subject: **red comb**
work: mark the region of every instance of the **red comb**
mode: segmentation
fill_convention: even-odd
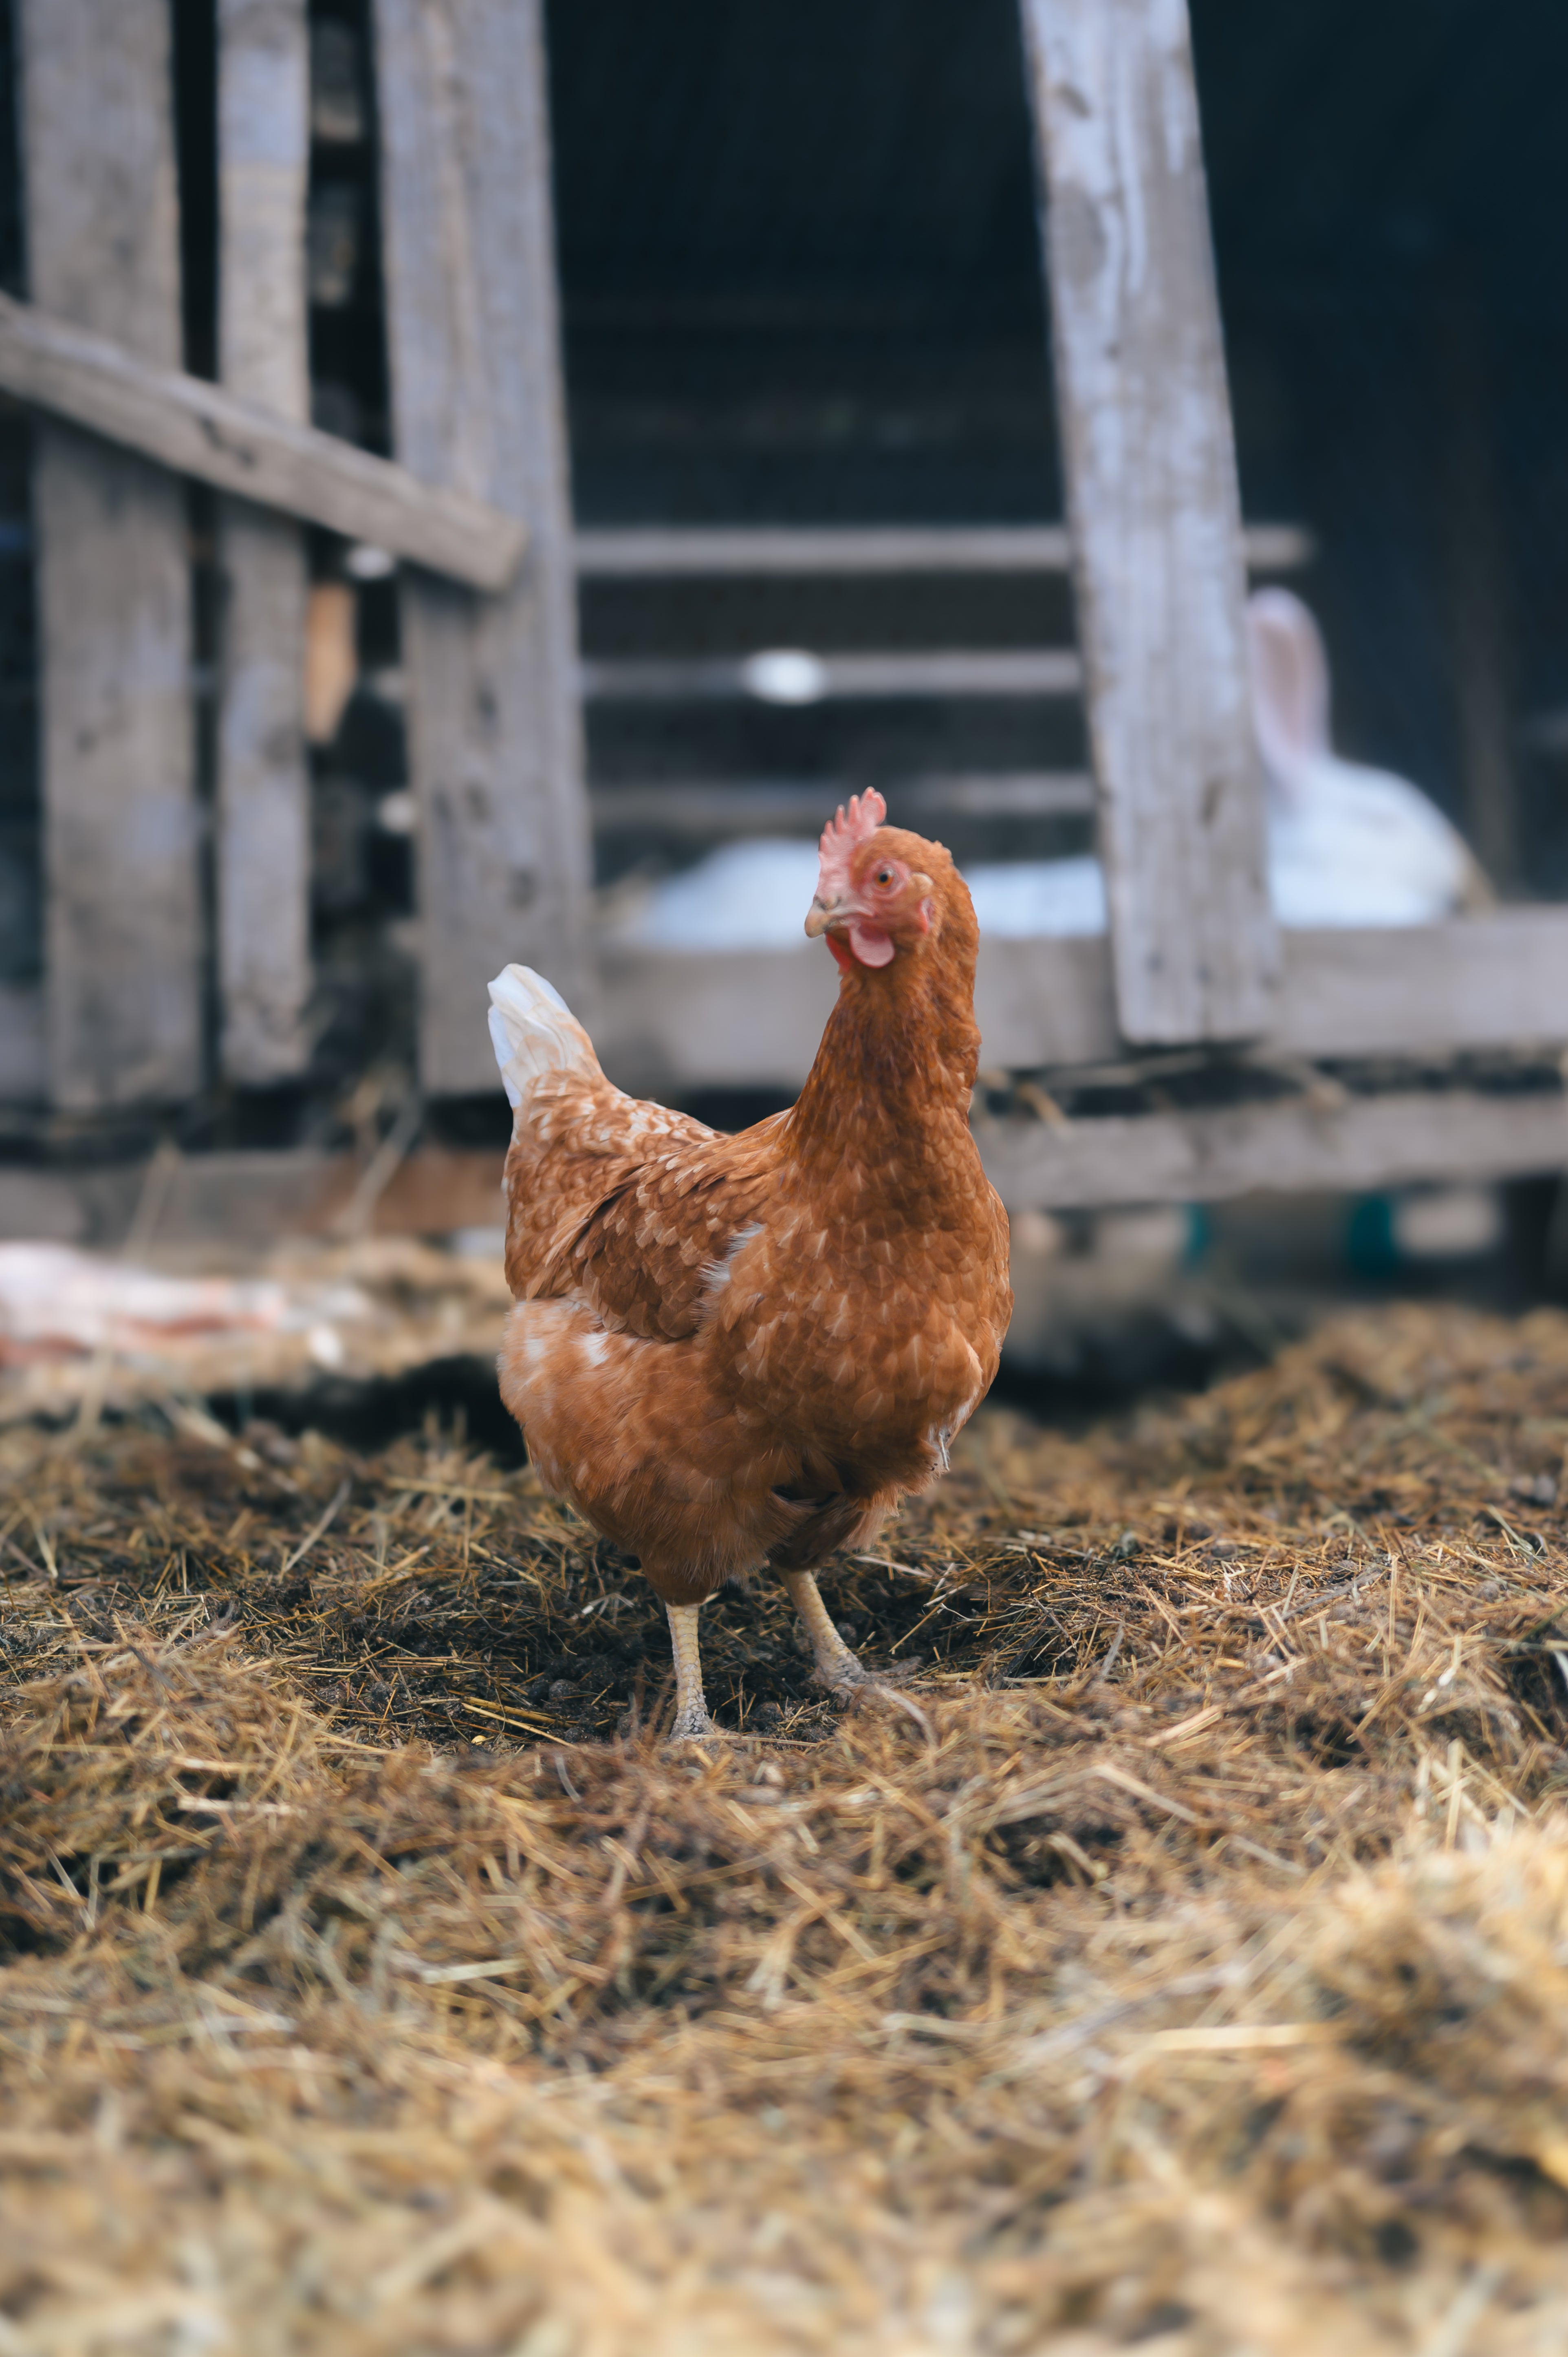
[[[828,902],[849,888],[849,862],[854,850],[872,836],[886,820],[886,809],[883,796],[873,788],[851,798],[846,809],[841,805],[833,820],[824,828],[820,844],[819,899]]]

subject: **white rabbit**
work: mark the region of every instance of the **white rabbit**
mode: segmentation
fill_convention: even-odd
[[[1492,899],[1486,878],[1456,830],[1419,789],[1398,776],[1340,759],[1332,749],[1329,724],[1329,677],[1322,637],[1311,610],[1290,590],[1271,587],[1251,597],[1246,614],[1256,736],[1266,772],[1270,882],[1276,915],[1286,927],[1399,926],[1429,922]]]
[[[1430,922],[1493,899],[1487,879],[1457,831],[1417,787],[1391,773],[1345,760],[1332,750],[1329,725],[1329,677],[1321,632],[1309,608],[1289,590],[1271,587],[1250,597],[1246,616],[1255,730],[1266,776],[1269,877],[1275,915],[1290,928],[1393,927]],[[800,915],[814,876],[815,846],[809,843],[764,840],[722,845],[686,873],[663,880],[625,908],[613,930],[629,942],[715,949],[805,945]],[[1064,859],[966,865],[983,939],[1102,933],[1108,922],[1103,878],[1098,860],[1088,855]]]

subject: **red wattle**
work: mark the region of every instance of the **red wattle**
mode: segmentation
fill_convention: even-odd
[[[879,968],[890,963],[895,953],[895,944],[887,934],[873,924],[860,918],[852,920],[849,930],[849,939],[852,949],[862,964],[869,968]]]

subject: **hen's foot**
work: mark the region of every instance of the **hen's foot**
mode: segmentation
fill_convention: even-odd
[[[938,1740],[930,1720],[919,1706],[887,1679],[867,1670],[839,1634],[811,1574],[786,1575],[786,1583],[813,1647],[816,1683],[826,1686],[843,1706],[863,1695],[879,1699],[912,1719],[933,1748]]]
[[[862,1663],[840,1635],[821,1596],[814,1577],[809,1573],[785,1574],[784,1583],[800,1618],[811,1647],[814,1662],[814,1682],[848,1699],[856,1690],[881,1683]]]
[[[672,1742],[700,1741],[719,1738],[722,1731],[714,1725],[707,1709],[702,1682],[698,1625],[699,1605],[665,1605],[671,1631],[676,1684],[676,1713],[670,1738]]]

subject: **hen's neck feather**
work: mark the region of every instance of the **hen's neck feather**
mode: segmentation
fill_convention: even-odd
[[[788,1158],[827,1178],[848,1158],[896,1161],[908,1186],[929,1158],[936,1184],[950,1168],[951,1130],[967,1132],[969,1095],[978,1069],[980,1037],[973,1017],[974,947],[958,926],[936,939],[923,954],[901,952],[887,968],[867,969],[855,963],[846,969],[811,1070],[788,1125]]]

